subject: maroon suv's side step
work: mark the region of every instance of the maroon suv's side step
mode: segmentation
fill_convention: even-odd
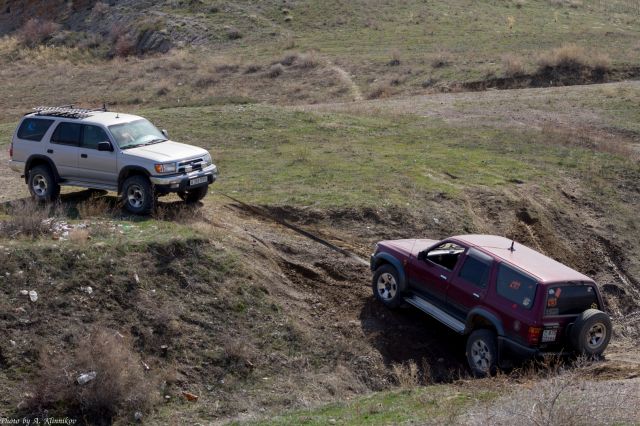
[[[426,313],[458,333],[463,334],[465,330],[465,324],[442,310],[423,298],[413,294],[412,296],[404,298],[406,302]]]

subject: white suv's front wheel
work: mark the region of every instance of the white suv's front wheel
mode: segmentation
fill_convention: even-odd
[[[56,182],[50,167],[42,164],[31,169],[29,172],[28,184],[30,193],[35,200],[39,202],[50,202],[56,200],[60,192],[60,187]]]
[[[136,175],[126,179],[122,187],[122,198],[125,208],[130,212],[136,214],[149,214],[155,205],[156,195],[149,180],[145,176]]]

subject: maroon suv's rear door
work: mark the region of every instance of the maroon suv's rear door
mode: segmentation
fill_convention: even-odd
[[[491,257],[471,247],[461,260],[461,266],[454,271],[446,297],[446,302],[448,306],[454,314],[461,318],[466,318],[468,312],[473,308],[481,303],[485,296],[494,263]]]

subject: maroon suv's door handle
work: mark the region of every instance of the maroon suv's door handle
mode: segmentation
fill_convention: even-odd
[[[478,299],[480,299],[480,294],[476,293],[473,293],[473,296]]]
[[[440,278],[444,280],[447,280],[447,277],[444,275],[440,275]]]

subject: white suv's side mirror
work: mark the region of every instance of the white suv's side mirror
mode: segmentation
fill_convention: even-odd
[[[162,129],[161,131],[164,136],[168,139],[169,138],[168,131],[166,129]]]

